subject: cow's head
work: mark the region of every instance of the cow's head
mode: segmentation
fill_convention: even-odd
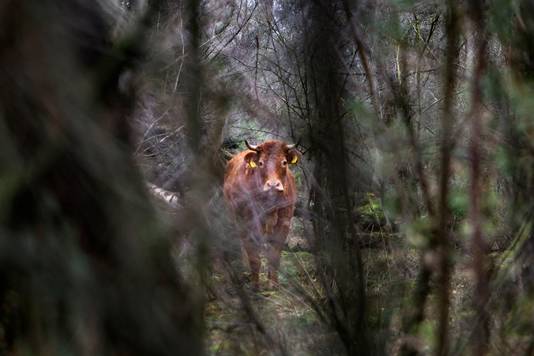
[[[289,166],[297,163],[301,155],[296,148],[296,145],[290,145],[280,141],[267,141],[259,145],[252,145],[245,141],[246,144],[250,151],[244,157],[245,161],[250,172],[256,176],[261,189],[265,192],[277,192],[281,193],[285,191],[286,178]]]

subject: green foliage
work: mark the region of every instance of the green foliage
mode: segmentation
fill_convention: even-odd
[[[510,43],[513,33],[513,26],[515,14],[517,13],[517,0],[491,0],[489,3],[488,19],[489,17],[488,26],[490,31],[497,34],[503,43]]]
[[[420,216],[407,226],[406,231],[407,240],[410,245],[414,247],[423,248],[428,247],[430,244],[434,222],[427,216]]]
[[[460,188],[456,187],[451,191],[449,199],[449,205],[451,212],[455,219],[465,219],[467,216],[469,208],[469,200],[468,193],[463,189],[465,188]]]
[[[357,208],[357,212],[363,217],[373,219],[380,221],[384,219],[385,217],[380,200],[376,197],[374,193],[366,193],[366,201],[361,206]]]
[[[434,320],[425,320],[421,325],[418,334],[421,340],[425,350],[429,351],[435,349],[436,339],[437,322]]]
[[[531,336],[531,332],[533,327],[534,327],[534,323],[531,317],[534,313],[534,301],[531,297],[523,296],[518,300],[509,316],[508,315],[507,326],[508,330],[512,335],[521,336]]]
[[[399,43],[403,41],[407,29],[402,27],[403,26],[398,16],[392,15],[394,16],[389,17],[384,21],[378,24],[378,32],[385,38],[394,42],[395,43]]]
[[[369,102],[366,102],[362,100],[355,99],[347,102],[347,110],[352,113],[351,117],[360,125],[361,125],[367,130],[371,131],[374,129],[375,125],[376,116],[373,112]]]

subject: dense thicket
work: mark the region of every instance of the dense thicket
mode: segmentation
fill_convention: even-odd
[[[530,263],[534,255],[534,122],[532,118],[534,84],[534,2],[530,0],[405,1],[297,0],[173,0],[25,1],[5,0],[0,6],[0,350],[7,354],[346,354],[371,355],[532,354],[534,347],[534,270]],[[226,214],[221,192],[225,160],[245,147],[244,140],[254,143],[273,138],[297,143],[304,157],[294,170],[298,185],[297,212],[282,260],[279,288],[257,292],[250,290],[233,224]]]

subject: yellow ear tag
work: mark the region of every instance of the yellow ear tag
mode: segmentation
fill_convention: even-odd
[[[257,166],[255,162],[251,160],[248,164],[250,168],[256,168]]]
[[[291,162],[291,164],[296,164],[298,161],[298,156],[295,154],[292,159]]]

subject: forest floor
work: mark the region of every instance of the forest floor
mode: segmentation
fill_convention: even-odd
[[[210,355],[266,355],[283,349],[290,355],[300,355],[321,354],[320,350],[326,346],[332,344],[336,337],[334,333],[328,331],[320,321],[310,305],[300,294],[295,286],[295,282],[306,288],[313,288],[313,256],[307,252],[283,252],[281,262],[279,281],[279,288],[268,289],[266,273],[261,273],[261,282],[262,286],[260,292],[253,292],[245,286],[242,294],[235,291],[236,286],[219,286],[216,298],[209,302],[206,315],[209,340],[208,346]]]
[[[207,348],[210,355],[264,355],[277,354],[300,355],[323,355],[344,354],[344,350],[335,331],[320,319],[303,293],[313,296],[317,304],[326,306],[323,290],[316,278],[314,255],[300,248],[300,237],[294,233],[290,237],[290,245],[299,247],[286,249],[282,254],[280,270],[280,284],[278,288],[268,289],[266,273],[260,275],[262,286],[259,292],[250,291],[246,282],[241,285],[229,282],[229,278],[219,271],[212,275],[211,297],[206,309]],[[377,353],[390,354],[396,347],[395,343],[391,344],[391,332],[399,329],[402,308],[411,296],[417,273],[419,255],[416,249],[397,246],[387,242],[387,236],[382,235],[383,243],[379,247],[363,249],[363,254],[367,284],[368,306],[371,317],[369,323],[376,336],[375,340]],[[453,313],[452,318],[470,309],[465,307],[469,288],[469,276],[466,266],[457,266],[458,272],[454,274],[451,288]],[[428,318],[421,328],[419,337],[423,340],[422,351],[431,349],[436,322]],[[453,332],[461,326],[453,322]],[[385,337],[390,341],[386,346]]]
[[[323,355],[344,354],[344,350],[338,336],[329,325],[319,318],[306,294],[313,297],[314,302],[324,306],[326,301],[322,288],[316,277],[315,258],[306,248],[302,248],[302,238],[297,232],[290,234],[289,246],[283,251],[279,273],[280,286],[273,289],[267,288],[266,261],[262,262],[261,285],[260,291],[251,291],[247,282],[231,282],[229,276],[218,269],[213,275],[209,301],[206,310],[207,350],[210,355],[264,355],[277,354],[300,355]],[[377,239],[383,239],[373,248],[367,248],[362,251],[366,272],[368,303],[372,316],[370,323],[377,337],[376,343],[380,343],[380,337],[391,337],[392,329],[398,331],[405,296],[410,296],[415,284],[419,255],[415,248],[406,248],[404,244],[387,241],[387,236],[382,235]],[[454,273],[452,290],[453,309],[461,312],[466,289],[468,276],[463,271],[465,267],[459,266],[460,273]],[[422,326],[420,336],[424,343],[423,349],[430,350],[435,322],[430,320]],[[382,353],[389,353],[396,346],[383,343],[377,347],[382,348]],[[236,274],[247,276],[246,267]],[[390,296],[388,300],[383,299],[385,295]]]

